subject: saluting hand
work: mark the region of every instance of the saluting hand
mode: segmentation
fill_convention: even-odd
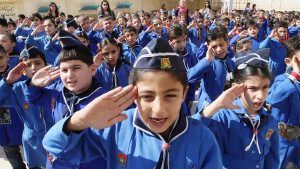
[[[20,63],[9,72],[7,77],[5,81],[5,82],[7,85],[11,85],[15,82],[20,79],[23,73],[23,69],[25,68],[25,64],[21,62],[22,63]]]
[[[95,66],[97,67],[101,66],[102,62],[103,62],[103,58],[104,56],[102,52],[100,52],[94,57],[93,61]]]
[[[57,67],[50,69],[52,66],[53,65],[49,65],[39,70],[32,78],[32,83],[29,85],[39,87],[44,87],[48,85],[53,80],[59,77],[60,76],[60,72],[59,67]]]
[[[213,49],[211,45],[209,45],[208,48],[208,50],[206,54],[206,59],[210,62],[212,62],[215,58],[213,51]]]

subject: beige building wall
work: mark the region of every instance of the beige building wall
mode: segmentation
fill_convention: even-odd
[[[98,16],[97,15],[100,9],[100,6],[97,11],[80,11],[81,8],[86,5],[100,5],[101,0],[0,0],[0,14],[5,14],[7,18],[17,19],[17,15],[21,13],[30,16],[34,12],[38,11],[39,7],[44,6],[48,6],[51,1],[55,2],[60,8],[59,10],[68,14],[76,15],[85,13],[86,14],[94,16]],[[108,0],[112,8],[116,13],[120,11],[133,13],[142,9],[145,11],[150,11],[160,9],[160,4],[165,3],[168,11],[173,6],[178,6],[179,0]],[[244,9],[247,2],[254,3],[257,5],[257,8],[283,10],[300,10],[300,0],[237,0],[233,0],[233,9]],[[205,0],[187,0],[187,8],[194,10],[199,9],[204,7]],[[213,9],[220,9],[223,5],[224,0],[211,0]],[[131,7],[127,9],[115,9],[119,3],[134,3]]]

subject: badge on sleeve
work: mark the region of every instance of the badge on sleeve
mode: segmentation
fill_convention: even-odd
[[[271,129],[270,128],[266,134],[266,140],[269,140],[270,138],[270,137],[274,131]]]
[[[121,166],[125,166],[126,165],[127,157],[127,156],[121,153],[118,153],[118,159],[119,163]]]
[[[23,106],[25,110],[28,110],[29,108],[29,104],[28,103],[24,103]]]

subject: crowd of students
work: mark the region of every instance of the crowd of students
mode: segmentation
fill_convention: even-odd
[[[20,14],[16,22],[10,19],[0,18],[0,139],[0,144],[4,149],[5,155],[14,169],[65,168],[154,168],[158,169],[179,168],[271,168],[300,168],[300,162],[300,106],[300,16],[298,11],[284,12],[278,11],[250,10],[226,12],[212,11],[209,2],[204,10],[192,12],[186,9],[185,0],[180,0],[180,6],[168,12],[163,5],[161,10],[150,12],[139,11],[133,14],[115,13],[110,10],[108,1],[104,0],[101,5],[109,7],[99,13],[99,18],[91,18],[85,15],[74,16],[58,12],[56,3],[49,4],[54,9],[44,16],[34,12],[29,18]],[[190,111],[198,89],[198,104],[195,112]],[[26,164],[23,163],[19,147],[23,145]]]

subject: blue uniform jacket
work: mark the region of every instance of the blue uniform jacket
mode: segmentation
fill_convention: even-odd
[[[0,146],[5,146],[10,143],[10,144],[14,145],[18,145],[22,144],[22,134],[24,126],[17,113],[15,109],[16,108],[9,107],[11,108],[1,107],[0,108]],[[1,72],[0,75],[0,80],[1,80],[6,77],[7,77],[8,73],[10,70],[10,68],[8,67],[5,72]]]
[[[110,67],[106,61],[104,60],[100,67],[97,68],[97,71],[95,75],[94,76],[98,81],[100,84],[100,85],[104,90],[109,91],[117,87],[124,87],[128,85],[128,82],[129,74],[131,70],[131,66],[128,65],[121,60],[119,59],[115,68]],[[116,75],[116,79],[114,78],[114,74]]]
[[[290,26],[288,29],[289,36],[290,38],[296,35],[300,32],[300,27],[296,26],[294,27]]]
[[[57,48],[53,48],[46,46],[50,41],[51,44],[51,37],[47,35],[39,37],[40,38],[34,38],[34,36],[29,35],[25,42],[25,44],[29,44],[33,46],[36,46],[40,51],[44,53],[46,57],[47,63],[53,65],[55,61],[55,60],[59,54]],[[57,44],[57,47],[59,43],[58,39],[55,43]],[[48,48],[45,48],[46,47]]]
[[[28,162],[29,168],[40,166],[45,167],[47,159],[46,152],[42,145],[42,140],[45,134],[50,128],[53,124],[53,120],[52,116],[51,111],[44,111],[43,109],[33,105],[29,104],[25,101],[25,97],[23,93],[23,87],[27,84],[23,81],[16,83],[12,86],[7,85],[2,79],[0,82],[0,93],[1,91],[0,100],[0,106],[14,107],[16,109],[19,116],[24,124],[24,128],[22,140],[23,140],[24,153],[26,161]]]
[[[264,27],[263,23],[258,29],[259,31],[257,35],[258,38],[264,40],[267,33],[266,31],[266,27]]]
[[[207,106],[217,98],[223,91],[225,82],[226,82],[227,73],[232,72],[233,72],[235,65],[234,61],[232,60],[228,57],[224,58],[226,59],[221,60],[216,58],[211,62],[207,62],[209,61],[205,58],[201,59],[194,67],[190,68],[188,72],[187,71],[188,79],[189,83],[195,83],[201,80],[201,85],[199,91],[198,98],[199,100],[197,106],[196,112],[200,111]]]
[[[286,68],[286,64],[285,64],[284,60],[286,57],[286,49],[285,44],[274,38],[267,37],[264,41],[261,42],[259,48],[268,48],[272,49],[270,51],[269,64],[268,64],[270,68],[270,73],[276,77],[277,76],[284,73]]]
[[[251,37],[250,38],[248,34],[247,37],[247,38],[252,41],[252,50],[259,49],[259,44],[260,46],[261,39],[257,38],[258,39],[255,39]],[[234,45],[234,44],[239,37],[239,35],[237,35],[233,37],[230,41],[230,47],[233,47]]]
[[[137,43],[132,47],[131,48],[128,44],[124,44],[122,45],[123,49],[123,54],[126,60],[130,62],[132,65],[135,61],[135,60],[139,54],[140,52],[143,48],[142,46]]]
[[[143,47],[145,47],[151,40],[151,38],[147,35],[150,33],[148,33],[143,30],[142,30],[139,32],[139,36],[137,40],[138,44],[139,44]]]
[[[158,33],[153,32],[149,33],[148,36],[151,42],[152,38],[153,39],[161,38],[167,41],[168,41],[167,33],[166,33],[162,31],[161,35],[156,34]]]
[[[63,84],[60,80],[51,85],[44,88],[40,87],[33,87],[26,85],[24,88],[24,93],[26,101],[30,104],[42,107],[46,110],[52,111],[54,123],[56,123],[64,117],[66,117],[83,108],[89,103],[97,97],[101,95],[106,92],[99,86],[99,84],[96,79],[93,79],[92,85],[89,89],[82,93],[78,95],[76,95],[63,86]],[[106,161],[101,157],[100,157],[92,161],[89,161],[85,163],[78,163],[66,162],[59,159],[55,159],[52,166],[54,169],[69,168],[74,169],[76,168],[87,169],[106,168]],[[27,85],[30,81],[30,78],[27,82]]]
[[[23,28],[23,29],[18,26],[17,27],[15,31],[15,35],[18,36],[28,37],[28,35],[30,35],[35,29],[35,27],[25,28]],[[43,31],[39,33],[34,37],[41,37],[45,35],[46,35],[45,31]]]
[[[299,105],[300,97],[300,83],[298,82],[292,83],[288,78],[288,74],[286,73],[275,77],[275,81],[269,91],[269,95],[266,101],[272,106],[272,114],[278,122],[282,122],[288,124],[294,125],[300,127],[300,103]],[[288,162],[290,161],[300,167],[300,162],[299,158],[300,154],[300,139],[298,136],[298,140],[289,140],[280,137],[280,168],[285,168]]]
[[[190,31],[189,32],[188,37],[192,43],[198,47],[199,48],[201,44],[204,44],[206,40],[207,31],[206,31],[203,29],[199,30],[199,29],[192,28],[188,30]],[[201,37],[200,41],[199,39],[199,32],[200,30]]]
[[[133,109],[126,111],[128,119],[112,126],[112,127],[100,130],[89,128],[78,134],[72,133],[68,136],[61,130],[67,118],[62,120],[53,127],[43,140],[44,147],[56,157],[71,161],[84,161],[95,158],[101,153],[108,161],[108,169],[124,169],[122,168],[134,169],[140,168],[147,169],[153,169],[156,165],[159,159],[160,154],[162,150],[161,146],[163,142],[162,140],[156,137],[150,132],[143,128],[143,123],[138,120],[138,112]],[[216,141],[209,130],[201,124],[199,120],[193,119],[184,119],[187,125],[185,131],[180,134],[174,141],[170,142],[169,159],[169,168],[172,169],[176,168],[185,169],[191,168],[214,169],[218,169],[222,167],[221,158]]]
[[[201,115],[197,115],[206,126],[212,131],[216,138],[220,148],[223,160],[224,168],[231,169],[241,168],[246,169],[274,169],[278,168],[279,162],[279,139],[277,123],[275,119],[268,113],[261,108],[258,113],[253,123],[260,121],[260,127],[258,127],[258,132],[257,137],[259,149],[255,143],[250,144],[253,138],[252,126],[249,119],[244,115],[248,113],[243,106],[239,98],[232,103],[241,107],[241,109],[236,109],[232,110],[228,109],[222,109],[220,110],[210,118],[201,117]],[[247,151],[244,149],[250,145],[250,149]],[[260,149],[261,154],[258,153]],[[249,124],[251,127],[250,129]]]

